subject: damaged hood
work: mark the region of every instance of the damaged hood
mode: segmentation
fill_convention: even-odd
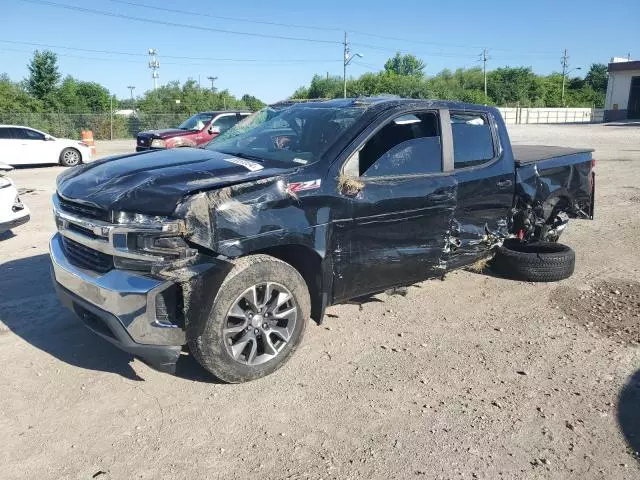
[[[263,163],[209,150],[181,148],[112,157],[73,168],[62,173],[57,180],[57,192],[64,198],[89,204],[105,210],[125,211],[143,213],[153,215],[171,215],[177,205],[185,196],[194,193],[279,175],[294,171],[296,167],[286,168],[279,168],[267,161]]]

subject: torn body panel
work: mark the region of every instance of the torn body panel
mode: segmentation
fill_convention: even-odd
[[[175,216],[185,219],[187,230],[187,240],[210,251],[231,258],[235,258],[251,252],[277,246],[295,244],[304,246],[324,257],[326,249],[326,228],[322,227],[329,222],[329,209],[321,197],[308,195],[307,190],[292,191],[285,177],[269,177],[216,190],[199,193],[190,197],[176,208]]]
[[[566,223],[565,217],[573,218],[594,219],[595,175],[590,151],[573,151],[569,153],[560,149],[561,156],[549,158],[536,163],[528,162],[516,162],[516,186],[513,215],[511,219],[510,232],[518,235],[525,240],[557,240]],[[554,152],[556,147],[545,147]]]
[[[456,207],[456,180],[450,176],[422,176],[418,175],[384,180],[365,180],[359,194],[348,200],[349,219],[334,225],[333,249],[334,271],[334,302],[374,292],[385,288],[413,283],[437,274],[450,222]]]

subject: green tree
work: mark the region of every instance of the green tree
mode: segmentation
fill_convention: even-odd
[[[94,82],[85,82],[77,80],[70,76],[66,76],[56,91],[56,99],[60,110],[66,113],[100,113],[109,111],[110,107],[110,93],[106,88]]]
[[[23,89],[20,84],[12,82],[5,73],[0,76],[0,112],[5,113],[17,113],[38,112],[42,111],[42,104]]]
[[[585,83],[589,86],[596,92],[606,93],[608,80],[608,70],[607,65],[599,63],[597,64],[592,64],[585,78]]]
[[[39,100],[47,99],[54,91],[60,78],[60,74],[58,70],[57,61],[57,57],[54,52],[47,50],[41,52],[36,50],[32,59],[28,65],[29,77],[27,80],[27,86],[29,93]]]
[[[253,96],[248,94],[246,94],[242,96],[241,100],[251,111],[255,111],[259,110],[265,106],[265,103]]]
[[[425,62],[410,54],[403,55],[398,51],[395,56],[387,60],[384,66],[385,71],[388,73],[395,73],[396,75],[407,76],[422,77],[424,74]]]

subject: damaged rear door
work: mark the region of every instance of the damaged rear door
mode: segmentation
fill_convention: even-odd
[[[383,123],[368,136],[344,164],[340,178],[339,193],[349,204],[350,218],[335,228],[334,300],[342,300],[378,291],[395,286],[411,284],[442,273],[441,260],[450,218],[455,207],[455,178],[442,172],[443,159],[441,132],[438,112],[433,109],[399,114]]]
[[[508,143],[508,139],[501,139],[496,121],[488,112],[465,111],[443,111],[443,118],[450,117],[453,164],[446,167],[454,178],[457,186],[456,207],[451,223],[448,242],[447,269],[454,269],[468,264],[485,255],[496,238],[506,233],[508,216],[513,203],[515,187],[514,163]],[[502,146],[501,141],[508,144]]]

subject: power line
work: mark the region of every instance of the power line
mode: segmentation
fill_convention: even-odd
[[[353,64],[370,69],[375,70],[380,70],[382,69],[378,66],[376,66],[371,64],[365,63],[358,61],[353,61]]]
[[[277,39],[304,42],[334,45],[339,45],[343,42],[336,41],[277,35],[238,31],[188,24],[133,16],[113,12],[109,12],[55,2],[44,0],[20,0],[23,2],[42,5],[55,7],[75,11],[135,21],[153,24],[184,28],[189,28],[203,31],[207,31],[252,37]]]
[[[467,57],[468,58],[474,58],[477,56],[474,54],[457,54],[453,53],[433,52],[420,52],[412,51],[404,49],[398,49],[387,47],[353,42],[352,41],[351,45],[381,51],[394,53],[398,52],[403,53],[410,53],[412,52],[419,55],[428,56],[433,56],[455,58]]]
[[[332,45],[343,45],[341,41],[288,36],[231,30],[154,19],[98,10],[79,6],[44,0],[20,0],[24,2],[60,8],[75,11],[154,24],[208,31],[263,38],[267,38]],[[436,42],[431,42],[419,40],[411,40],[357,31],[352,33],[389,40],[456,48],[477,48],[470,46],[441,44]],[[337,31],[341,29],[331,27],[316,27],[264,21],[251,21],[255,23],[267,24],[291,28],[312,28],[318,30]],[[140,7],[164,10],[179,14],[190,13],[185,11],[157,7],[123,0],[108,0]],[[353,43],[351,45],[390,52],[401,51],[407,53],[406,49],[397,49],[361,43]],[[423,53],[417,52],[424,55],[456,58],[456,57],[466,56],[454,53],[445,53],[439,52]],[[552,55],[552,52],[525,52],[510,50],[521,55]],[[241,20],[233,17],[217,17],[226,19]],[[216,17],[212,15],[198,13],[198,15]],[[504,49],[496,48],[497,51],[511,51]]]
[[[167,58],[189,60],[197,60],[215,62],[256,62],[279,63],[319,63],[338,62],[334,59],[319,59],[315,60],[311,59],[251,59],[229,58],[193,57],[178,55],[164,55],[163,53],[162,57]],[[95,53],[130,56],[147,57],[148,53],[142,53],[126,52],[109,50],[91,49],[39,43],[18,41],[6,40],[0,39],[0,43],[14,44],[19,45],[26,45],[45,48],[54,48],[91,53]],[[164,62],[165,64],[180,65],[190,65],[190,63],[178,63]],[[103,58],[100,60],[117,60],[115,59]],[[125,63],[127,60],[116,59]],[[70,56],[66,54],[59,54],[57,55]],[[17,51],[29,51],[27,50],[14,50]],[[75,57],[78,58],[90,58],[88,57]],[[137,61],[129,61],[137,63]]]
[[[289,28],[296,28],[323,31],[342,32],[344,28],[334,27],[325,27],[310,25],[293,24],[243,18],[223,16],[206,13],[191,11],[187,11],[180,9],[174,9],[141,3],[123,0],[108,0],[110,2],[151,9],[158,11],[163,11],[172,13],[194,15],[201,17],[215,18],[225,20],[242,22]],[[469,45],[451,44],[415,39],[410,39],[384,35],[373,33],[360,31],[348,30],[350,34],[358,35],[387,40],[410,43],[453,48],[458,48],[477,49],[482,47]],[[543,55],[552,56],[557,54],[550,52],[527,52],[528,55]],[[492,48],[492,50],[499,51],[521,53],[518,51],[499,48]],[[353,45],[359,45],[354,42]]]
[[[309,29],[323,31],[342,31],[342,29],[335,27],[325,27],[308,25],[292,24],[276,22],[258,20],[243,18],[223,16],[200,12],[191,11],[179,9],[174,9],[141,3],[122,0],[108,0],[110,2],[151,9],[158,11],[163,11],[171,13],[196,15],[200,17],[216,18],[217,19],[242,22],[290,28],[294,28]]]

